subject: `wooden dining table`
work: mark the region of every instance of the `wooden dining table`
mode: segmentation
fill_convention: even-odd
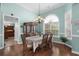
[[[32,42],[33,47],[33,51],[34,53],[39,44],[41,44],[42,40],[42,37],[44,36],[38,36],[40,35],[36,36],[26,37],[26,40]]]

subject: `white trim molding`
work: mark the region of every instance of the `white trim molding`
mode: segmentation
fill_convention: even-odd
[[[53,42],[66,45],[67,46],[71,48],[72,48],[72,46],[68,44],[61,42],[57,41],[53,41]]]
[[[61,33],[61,32],[59,33],[65,35],[65,33]]]
[[[65,33],[61,33],[60,31],[59,35],[64,35],[65,38]]]
[[[72,35],[72,37],[79,37],[79,35]]]
[[[17,41],[16,40],[17,44],[22,44],[22,42],[21,41]]]
[[[22,44],[22,41],[18,41],[17,39],[14,39],[17,44]]]
[[[72,53],[79,55],[79,52],[75,51],[72,50]]]

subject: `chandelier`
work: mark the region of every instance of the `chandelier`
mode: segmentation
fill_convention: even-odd
[[[43,19],[40,15],[40,2],[38,5],[38,15],[35,21],[39,23],[40,23],[44,20]]]

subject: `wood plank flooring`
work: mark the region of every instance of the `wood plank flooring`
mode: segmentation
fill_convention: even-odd
[[[28,51],[24,54],[27,56],[79,56],[76,54],[71,53],[71,48],[69,48],[69,47],[62,44],[53,43],[53,47],[52,50],[48,49],[44,51],[37,52],[33,53],[33,51],[29,51],[28,49],[25,51]],[[0,56],[23,56],[23,45],[21,44],[16,44],[15,42],[15,44],[8,46],[7,45],[4,49],[0,49]]]

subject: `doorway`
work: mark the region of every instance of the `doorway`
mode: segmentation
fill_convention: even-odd
[[[14,17],[10,16],[4,16],[4,47],[9,47],[14,45],[15,43],[16,45],[15,35],[16,37],[15,31],[16,33],[15,29],[15,25],[18,21],[18,19]]]

